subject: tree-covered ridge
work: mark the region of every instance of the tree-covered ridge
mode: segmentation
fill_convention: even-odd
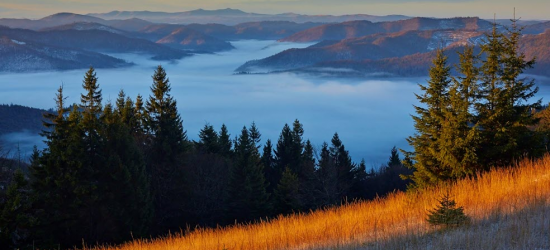
[[[37,134],[43,129],[42,122],[42,115],[48,111],[40,109],[18,105],[12,104],[0,104],[0,117],[7,118],[10,119],[0,119],[0,135],[17,132],[25,131],[33,132]]]

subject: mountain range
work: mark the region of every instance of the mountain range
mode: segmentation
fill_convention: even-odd
[[[199,10],[174,13],[140,11],[136,12],[116,11],[107,13],[82,15],[70,13],[59,13],[38,20],[22,19],[0,19],[0,55],[4,60],[0,64],[0,71],[14,71],[59,70],[84,68],[90,65],[109,68],[129,66],[133,64],[111,56],[118,53],[136,53],[148,55],[155,60],[177,60],[196,53],[214,53],[234,49],[231,42],[241,40],[277,40],[281,42],[316,43],[304,49],[290,49],[266,58],[246,62],[235,71],[242,73],[253,73],[278,71],[309,72],[334,71],[361,74],[380,73],[394,75],[406,75],[425,74],[424,68],[429,67],[429,58],[438,47],[454,50],[468,44],[478,45],[482,42],[484,33],[492,28],[493,23],[476,17],[438,18],[357,15],[337,16],[320,15],[314,16],[291,14],[269,15],[250,13],[232,9],[216,10]],[[525,45],[521,48],[530,56],[537,55],[537,60],[543,64],[549,59],[547,38],[550,22],[541,21],[523,21]],[[546,70],[535,70],[539,74],[550,75]],[[501,19],[498,23],[506,23]]]
[[[276,59],[272,58],[267,58],[262,60],[249,62],[240,67],[235,71],[244,72],[250,72],[246,70],[257,69],[265,70],[268,69],[275,72],[283,72],[304,73],[318,75],[349,76],[356,77],[393,77],[397,76],[402,77],[425,76],[431,66],[436,53],[432,48],[428,47],[426,52],[418,52],[410,51],[407,55],[382,58],[375,58],[367,56],[360,58],[324,58],[327,60],[316,60],[309,63],[298,64],[294,67],[277,67]],[[522,37],[520,43],[521,44],[520,51],[524,53],[527,60],[535,58],[536,62],[535,67],[526,71],[526,73],[545,76],[550,76],[550,45],[550,30],[546,30],[544,33],[533,35],[529,34]],[[458,52],[462,52],[465,44],[474,45],[481,43],[483,38],[472,32],[470,37],[467,36],[454,42],[449,41],[444,47],[450,65],[459,63]],[[328,50],[335,48],[315,45],[310,48],[319,48],[323,50]],[[407,40],[405,37],[397,39],[403,41]],[[478,46],[475,50],[478,54],[480,50]],[[351,43],[354,39],[350,39],[347,43]],[[421,42],[422,38],[413,42]],[[420,47],[427,45],[424,42]],[[285,55],[284,56],[290,57],[293,55]],[[436,33],[442,32],[440,31],[433,31]]]
[[[279,41],[288,42],[311,42],[327,40],[339,40],[360,37],[374,34],[391,33],[404,31],[423,30],[444,30],[442,29],[487,31],[493,26],[490,22],[474,17],[472,18],[452,18],[446,19],[424,18],[415,18],[404,20],[389,22],[374,23],[369,21],[354,21],[322,25],[302,31],[281,40]]]
[[[0,36],[0,53],[2,60],[0,60],[0,72],[17,72],[62,70],[81,69],[93,65],[99,68],[112,68],[129,66],[132,64],[119,59],[95,52],[91,52],[79,49],[71,49],[37,43],[33,41],[26,41],[16,40],[6,36]]]
[[[165,12],[137,11],[114,11],[107,13],[92,13],[87,15],[108,20],[136,18],[158,23],[185,24],[190,24],[194,23],[201,24],[217,23],[229,25],[234,25],[247,22],[278,21],[287,21],[299,23],[314,22],[329,23],[350,21],[353,20],[367,20],[376,22],[401,20],[411,18],[403,15],[398,15],[378,16],[361,14],[336,16],[330,15],[304,15],[292,13],[274,14],[276,15],[250,13],[235,9],[229,9],[209,10],[199,9],[190,11],[169,13]]]
[[[357,21],[323,25],[299,32],[279,41],[298,42],[305,42],[322,41],[303,49],[290,49],[268,57],[247,62],[235,70],[240,74],[275,72],[304,72],[317,75],[321,74],[359,76],[418,76],[425,75],[431,65],[431,61],[437,48],[444,48],[448,54],[450,63],[458,63],[457,52],[462,51],[465,45],[472,45],[477,46],[484,42],[485,33],[494,25],[486,21],[476,18],[433,19],[429,18],[414,18],[409,20],[390,22],[375,23],[364,21]],[[525,53],[527,58],[536,58],[538,63],[534,69],[529,69],[527,73],[549,76],[550,57],[550,31],[546,22],[525,27],[526,34],[521,39],[521,51]]]

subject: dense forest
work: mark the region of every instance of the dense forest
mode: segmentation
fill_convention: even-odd
[[[262,141],[260,129],[253,122],[236,135],[230,135],[225,124],[218,130],[207,123],[200,132],[198,141],[188,140],[165,70],[160,65],[154,72],[150,96],[133,99],[121,91],[115,103],[104,103],[94,68],[90,68],[85,74],[80,104],[66,104],[62,86],[56,93],[56,110],[45,114],[43,135],[47,145],[44,150],[35,150],[30,160],[29,173],[10,172],[10,184],[0,195],[0,244],[14,248],[38,247],[45,248],[62,248],[80,246],[84,243],[117,243],[134,238],[149,237],[176,231],[185,231],[196,226],[213,227],[254,221],[297,212],[306,212],[359,199],[371,199],[397,190],[414,189],[463,178],[497,167],[504,166],[524,157],[538,157],[547,152],[550,111],[540,111],[541,102],[529,102],[537,91],[534,81],[521,77],[523,71],[533,66],[518,49],[521,32],[514,23],[506,33],[501,33],[494,27],[479,55],[470,47],[461,52],[456,76],[451,75],[451,68],[442,50],[437,53],[426,85],[421,85],[422,93],[416,95],[420,102],[413,117],[417,133],[407,139],[415,151],[403,151],[405,157],[401,159],[397,148],[389,150],[389,162],[378,171],[366,171],[365,161],[354,163],[337,133],[317,150],[304,136],[304,127],[299,120],[283,127],[277,142]]]
[[[160,65],[154,72],[150,96],[146,99],[138,95],[134,100],[121,91],[115,103],[103,103],[101,91],[94,69],[90,69],[85,75],[80,104],[67,104],[61,86],[56,96],[56,110],[44,113],[45,127],[42,134],[48,145],[43,151],[35,150],[32,156],[29,177],[18,171],[6,173],[13,174],[11,186],[2,193],[1,235],[3,244],[24,247],[32,243],[36,246],[51,247],[69,247],[82,244],[82,238],[87,242],[110,243],[182,230],[188,227],[225,225],[252,221],[295,212],[304,212],[357,199],[368,199],[383,195],[395,190],[405,190],[408,181],[401,180],[398,175],[410,173],[402,164],[397,149],[388,150],[390,157],[388,164],[379,170],[367,173],[365,163],[354,163],[337,133],[317,151],[309,141],[303,138],[304,128],[298,120],[284,126],[277,142],[262,141],[259,128],[253,123],[235,136],[230,135],[225,124],[218,131],[207,123],[200,132],[198,141],[189,141],[174,99],[170,94],[170,84],[164,69]]]

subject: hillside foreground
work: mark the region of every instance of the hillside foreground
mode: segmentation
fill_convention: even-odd
[[[86,249],[98,250],[171,249],[217,250],[272,249],[515,249],[550,249],[550,155],[541,159],[532,161],[525,160],[513,168],[498,169],[471,179],[461,180],[454,184],[406,193],[394,193],[387,197],[365,202],[357,202],[312,213],[281,216],[275,219],[252,224],[213,229],[197,229],[183,235],[173,235],[158,239],[138,240],[114,247],[94,247]],[[426,221],[427,211],[435,207],[440,197],[448,191],[471,220],[469,224],[457,228],[443,229],[429,225]]]

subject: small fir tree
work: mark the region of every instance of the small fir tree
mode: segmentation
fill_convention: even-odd
[[[464,214],[463,207],[457,207],[456,202],[450,198],[450,194],[447,192],[439,201],[437,208],[429,211],[427,222],[432,225],[437,226],[442,225],[447,227],[452,226],[457,226],[465,223],[468,221],[468,217]]]

